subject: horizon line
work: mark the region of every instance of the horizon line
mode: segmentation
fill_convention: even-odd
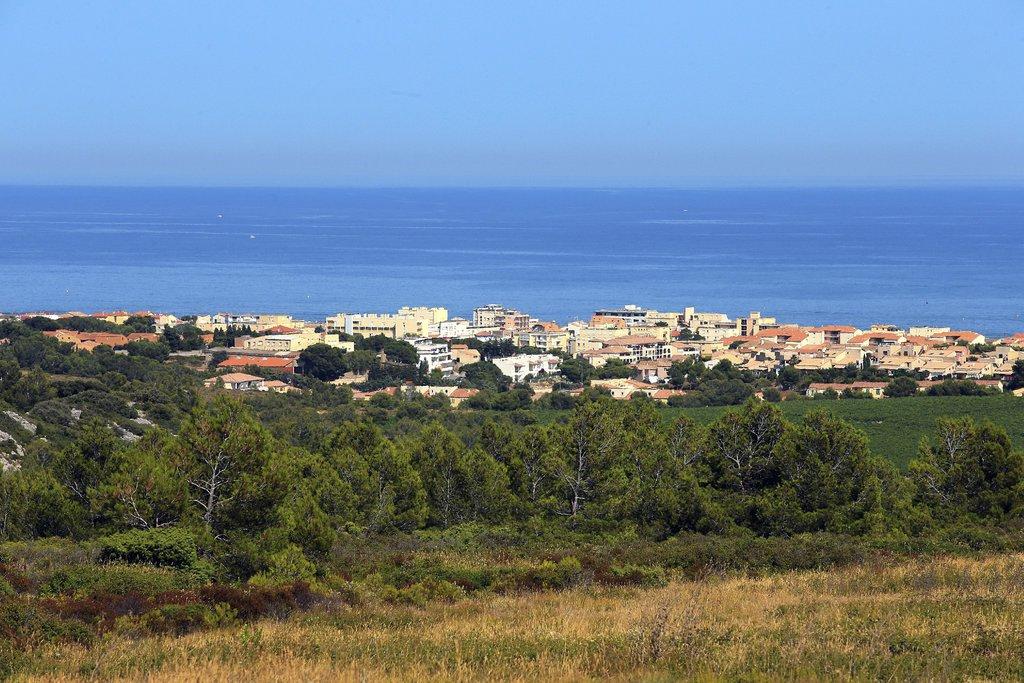
[[[284,189],[305,190],[581,190],[604,191],[639,190],[785,190],[790,189],[855,190],[936,189],[947,188],[1024,189],[1024,177],[1014,179],[960,180],[910,180],[894,182],[804,182],[788,181],[776,183],[756,182],[685,184],[519,184],[512,183],[478,184],[414,184],[410,183],[352,184],[323,184],[211,183],[147,183],[131,184],[109,183],[34,183],[0,182],[1,189],[171,189],[280,190]]]

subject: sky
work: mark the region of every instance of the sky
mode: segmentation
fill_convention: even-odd
[[[779,0],[463,2],[315,1],[263,2],[48,0],[0,0],[0,184],[370,186],[684,186],[814,184],[1024,183],[1024,0]]]

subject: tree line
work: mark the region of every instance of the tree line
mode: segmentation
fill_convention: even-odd
[[[439,423],[425,420],[415,431],[389,438],[372,422],[359,418],[342,422],[310,448],[279,442],[245,404],[223,396],[195,405],[176,433],[152,428],[138,443],[124,443],[102,421],[85,425],[67,447],[35,447],[18,470],[0,474],[0,537],[8,540],[60,536],[85,539],[128,530],[183,529],[194,535],[206,555],[237,577],[275,570],[275,563],[324,560],[349,534],[394,534],[473,523],[492,525],[531,523],[567,526],[580,531],[631,530],[655,541],[686,532],[774,537],[818,532],[888,538],[910,537],[965,524],[996,527],[1019,517],[1024,496],[1024,457],[1000,428],[963,419],[942,420],[905,474],[869,450],[864,433],[825,411],[813,412],[793,424],[771,403],[751,401],[704,426],[683,417],[669,423],[650,402],[618,402],[599,396],[582,401],[555,423],[518,425],[488,419],[461,437]]]

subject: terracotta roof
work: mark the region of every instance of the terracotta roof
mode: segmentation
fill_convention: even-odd
[[[282,325],[278,325],[268,329],[267,332],[270,334],[294,334],[299,332],[299,329]]]
[[[933,338],[948,339],[955,339],[969,342],[982,337],[979,333],[971,331],[951,331],[947,332],[941,333],[932,336]]]
[[[214,383],[219,380],[225,383],[235,383],[256,381],[260,381],[264,378],[244,373],[227,373],[209,379]]]
[[[290,357],[242,356],[232,356],[221,362],[218,367],[243,367],[250,366],[270,368],[282,368],[294,366],[295,359]]]
[[[809,331],[816,332],[841,332],[854,333],[857,331],[855,327],[842,325],[827,325],[823,326],[809,328]]]
[[[665,343],[664,341],[654,337],[643,335],[626,335],[628,336],[615,337],[607,341],[607,343],[619,346]]]
[[[761,338],[785,338],[790,341],[800,341],[804,339],[808,336],[806,332],[795,326],[784,327],[761,330],[754,336]]]
[[[891,332],[868,332],[853,337],[848,341],[853,344],[859,344],[871,341],[876,339],[886,341],[898,341],[902,335]]]
[[[799,348],[799,352],[801,355],[818,352],[830,347],[826,344],[816,344],[812,345],[807,345]]]
[[[681,390],[669,389],[660,389],[651,393],[651,397],[657,399],[667,399],[673,396],[681,396],[686,393]]]
[[[741,341],[745,343],[753,340],[755,338],[751,336],[736,335],[728,337],[719,340],[721,344],[730,345],[738,341]]]
[[[809,386],[810,389],[818,389],[823,390],[832,389],[838,392],[848,389],[856,390],[873,389],[883,389],[887,386],[887,382],[875,382],[861,381],[850,383],[811,383]]]

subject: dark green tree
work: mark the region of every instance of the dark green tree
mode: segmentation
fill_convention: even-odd
[[[942,419],[938,422],[936,439],[922,443],[919,456],[909,464],[911,477],[916,486],[916,499],[940,517],[954,519],[965,513],[981,519],[999,520],[1019,511],[1024,498],[1024,454],[1015,450],[1005,431],[989,422],[979,425],[969,418],[957,419]]]
[[[897,377],[890,382],[883,391],[886,396],[891,397],[907,397],[916,395],[918,391],[918,385],[916,381],[909,377]]]
[[[299,362],[302,372],[322,381],[332,381],[344,375],[349,369],[346,360],[346,353],[341,349],[320,343],[309,346],[300,353]]]

